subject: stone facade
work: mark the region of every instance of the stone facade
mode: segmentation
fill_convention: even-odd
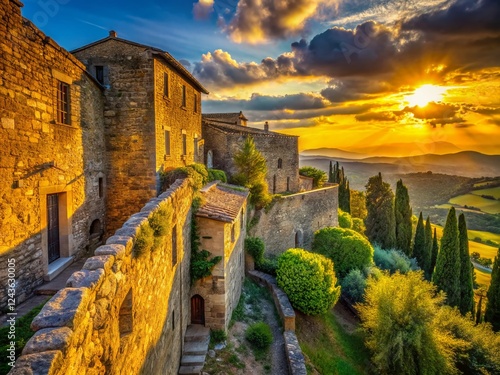
[[[139,213],[135,214],[102,246],[96,250],[96,256],[89,258],[81,271],[75,272],[67,282],[67,287],[59,291],[45,306],[32,323],[35,334],[28,342],[11,375],[32,373],[52,375],[93,374],[176,374],[179,366],[185,330],[190,321],[189,288],[190,230],[192,191],[187,180],[178,180],[169,190],[149,202]],[[141,225],[160,207],[170,209],[173,214],[168,227],[175,231],[177,241],[172,241],[172,234],[159,237],[155,249],[139,256],[134,255],[133,246]],[[177,243],[176,262],[172,245]]]
[[[45,278],[53,278],[64,265],[70,263],[74,257],[79,257],[99,244],[104,224],[105,195],[103,188],[105,182],[105,153],[102,116],[103,98],[99,84],[86,73],[84,65],[22,17],[20,9],[22,4],[15,0],[1,0],[0,5],[0,121],[0,194],[1,198],[0,209],[0,307],[6,307],[7,259],[14,259],[16,266],[16,304],[24,301]],[[53,230],[50,234],[51,244],[59,243],[59,258],[49,264],[57,255],[57,246],[53,246],[54,251],[49,261],[48,246],[48,210],[53,214],[50,229],[58,228],[58,233]],[[49,196],[52,204],[47,208]]]
[[[248,136],[252,137],[257,148],[266,159],[268,171],[267,178],[270,193],[299,192],[299,174],[298,137],[285,135],[267,130],[261,130],[247,126],[231,124],[213,118],[208,114],[203,121],[203,137],[205,141],[205,160],[210,161],[214,168],[224,170],[230,175],[236,173],[236,168],[233,161],[234,154],[240,150],[244,141]]]
[[[105,88],[104,120],[106,145],[108,156],[106,171],[108,181],[107,220],[106,233],[112,233],[132,214],[137,211],[152,197],[156,196],[159,192],[161,172],[203,160],[203,154],[201,134],[201,93],[209,93],[182,66],[166,52],[159,49],[118,38],[115,32],[110,32],[110,36],[77,49],[71,52],[86,66],[88,72],[100,80]]]
[[[205,325],[211,328],[227,330],[234,309],[238,303],[241,293],[245,272],[244,238],[246,237],[246,227],[247,191],[242,192],[220,185],[211,184],[201,191],[207,201],[197,214],[197,220],[200,231],[201,249],[207,250],[214,256],[221,256],[222,260],[212,269],[212,275],[197,281],[191,290],[191,296],[199,296],[203,298],[205,310]]]
[[[290,248],[300,247],[310,251],[315,231],[330,226],[338,226],[338,185],[329,187],[281,197],[275,200],[270,209],[262,210],[257,213],[258,222],[249,232],[250,236],[260,237],[266,245],[266,255],[277,256]]]

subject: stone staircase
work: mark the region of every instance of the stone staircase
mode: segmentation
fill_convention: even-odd
[[[210,329],[201,325],[189,325],[187,328],[184,340],[184,349],[178,374],[187,375],[199,375],[204,365],[210,338]]]

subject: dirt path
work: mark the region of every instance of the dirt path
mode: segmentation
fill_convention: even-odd
[[[285,353],[285,344],[281,325],[278,319],[273,303],[265,299],[260,300],[265,322],[269,325],[272,331],[274,340],[270,348],[271,358],[271,375],[287,375],[289,374],[287,361]]]

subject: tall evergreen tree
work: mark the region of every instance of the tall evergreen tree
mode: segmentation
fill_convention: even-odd
[[[382,248],[387,249],[394,248],[396,242],[395,229],[394,194],[389,184],[383,181],[381,173],[377,175],[370,177],[366,189],[366,200],[367,216],[365,220],[366,230],[366,234],[371,242],[379,244]]]
[[[396,248],[402,251],[408,256],[412,255],[411,241],[412,235],[412,224],[411,220],[412,214],[412,210],[410,206],[410,201],[407,187],[403,183],[401,179],[397,183],[395,198],[395,218],[396,226],[395,230],[396,240]]]
[[[476,324],[480,324],[481,323],[483,318],[482,315],[482,310],[483,296],[481,293],[479,300],[477,309],[475,319]]]
[[[437,285],[438,289],[442,290],[447,294],[446,301],[449,306],[459,306],[461,293],[460,282],[460,255],[458,229],[455,207],[451,207],[449,211],[441,240],[441,248],[438,254],[435,269],[433,276],[433,282]]]
[[[425,267],[426,279],[429,280],[431,279],[433,269],[431,268],[432,264],[432,250],[433,244],[432,229],[430,220],[429,216],[428,216],[425,223],[425,254],[426,252],[425,263],[426,261]]]
[[[464,316],[468,311],[474,314],[474,301],[473,278],[473,266],[470,259],[469,249],[469,245],[466,222],[464,214],[460,213],[458,221],[460,256],[460,279],[461,295],[459,309]]]
[[[427,261],[426,257],[427,257],[426,251],[425,234],[425,229],[423,219],[422,212],[420,212],[415,234],[413,249],[413,257],[415,257],[420,267],[424,272],[426,278],[428,278],[426,267]]]
[[[486,307],[484,316],[484,320],[492,324],[494,331],[500,331],[500,248],[499,248],[493,264],[492,272],[491,277],[491,282],[487,294],[488,301]]]
[[[437,232],[435,227],[434,231],[432,243],[431,260],[430,268],[430,274],[432,275],[434,271],[439,250],[439,246],[437,236]]]
[[[344,168],[340,168],[338,161],[334,166],[330,160],[328,181],[330,182],[339,184],[338,197],[339,195],[339,208],[343,211],[349,213],[351,212],[350,201],[350,193],[349,182],[345,175]]]

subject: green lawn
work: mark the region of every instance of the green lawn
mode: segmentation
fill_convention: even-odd
[[[493,188],[489,188],[485,189],[477,190],[472,191],[471,193],[475,195],[489,195],[495,197],[496,199],[500,199],[500,187],[497,187]]]
[[[334,314],[333,309],[329,312],[320,316],[306,316],[302,314],[297,314],[297,334],[300,345],[306,357],[306,365],[308,369],[308,373],[312,373],[326,375],[361,375],[367,373],[367,365],[369,362],[369,352],[365,347],[362,338],[356,333],[351,334],[346,331],[339,322]]]
[[[497,234],[489,232],[484,231],[468,230],[468,235],[469,239],[474,240],[475,238],[479,238],[484,242],[488,241],[489,240],[494,242],[498,244],[500,244],[500,234]]]

